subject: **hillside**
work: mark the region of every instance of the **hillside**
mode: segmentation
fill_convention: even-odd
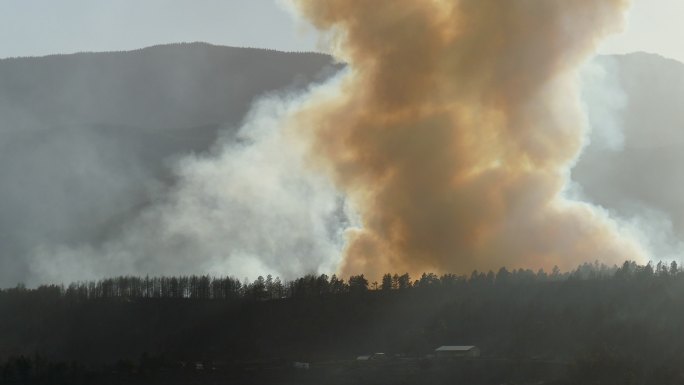
[[[604,65],[612,79],[611,92],[617,93],[624,104],[615,110],[615,122],[622,129],[623,141],[621,146],[606,146],[601,144],[601,121],[592,122],[595,126],[592,140],[573,172],[573,178],[579,182],[588,198],[626,217],[638,215],[642,217],[641,225],[654,227],[648,231],[650,236],[659,237],[653,241],[668,244],[656,252],[678,254],[677,243],[684,239],[684,207],[681,200],[684,195],[684,171],[680,168],[684,161],[684,110],[681,106],[684,99],[684,63],[651,54],[638,53],[626,55],[599,58],[599,62]],[[672,232],[668,233],[668,221],[672,221]],[[597,107],[589,105],[589,111]],[[656,259],[666,257],[657,254]]]
[[[678,384],[683,376],[680,359],[684,349],[684,339],[677,337],[684,315],[684,273],[675,265],[640,266],[628,262],[615,271],[594,265],[585,265],[569,275],[518,270],[467,276],[424,275],[406,287],[392,284],[380,290],[371,290],[352,277],[346,283],[326,276],[311,276],[284,284],[285,292],[261,281],[231,288],[233,295],[223,298],[221,287],[206,279],[206,290],[201,289],[203,277],[190,277],[192,289],[180,297],[142,279],[124,278],[66,288],[44,287],[37,290],[13,289],[0,291],[0,312],[11,316],[0,318],[0,330],[13,331],[0,334],[0,372],[0,382],[17,378],[22,357],[34,357],[34,376],[66,374],[44,363],[74,361],[109,380],[82,383],[190,384],[211,375],[204,383],[297,384],[307,383],[364,384],[441,384],[454,382],[476,384]],[[429,355],[440,345],[476,345],[482,350],[482,356],[471,360],[438,360]],[[360,363],[354,357],[375,352],[385,352],[388,361]],[[190,361],[217,368],[208,374],[181,366]],[[295,373],[292,362],[311,362],[311,374]],[[117,379],[127,373],[134,378]],[[141,283],[136,289],[128,284]]]
[[[173,182],[172,164],[184,155],[207,152],[221,131],[229,136],[241,122],[254,99],[269,92],[299,89],[315,81],[322,81],[340,69],[329,56],[313,53],[288,53],[194,43],[152,47],[130,52],[94,53],[0,60],[0,279],[0,287],[42,283],[33,270],[29,256],[37,245],[60,247],[87,245],[94,247],[117,235],[130,219]],[[684,97],[684,64],[646,53],[598,58],[598,63],[607,71],[606,80],[592,85],[600,92],[624,101],[610,112],[625,138],[621,145],[606,147],[602,105],[588,103],[594,129],[590,144],[572,173],[586,198],[605,207],[626,219],[639,214],[642,227],[654,241],[666,245],[658,251],[675,253],[679,240],[684,238],[684,210],[679,202],[684,193],[684,174],[678,169],[684,160],[684,110],[679,107]]]
[[[241,121],[255,98],[277,90],[294,90],[325,78],[338,69],[329,56],[313,53],[287,53],[257,49],[222,47],[199,43],[150,47],[132,52],[90,53],[0,60],[0,245],[0,287],[31,281],[30,266],[25,257],[38,244],[96,244],[111,235],[139,208],[145,206],[150,196],[172,182],[171,162],[182,155],[208,150],[221,130],[230,134]]]

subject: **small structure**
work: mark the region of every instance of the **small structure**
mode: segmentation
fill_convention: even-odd
[[[434,350],[436,357],[441,358],[471,358],[480,356],[480,349],[475,346],[442,346]]]
[[[293,365],[295,369],[306,370],[310,369],[310,363],[306,362],[294,362]]]
[[[388,358],[386,354],[384,353],[372,353],[374,354],[366,355],[362,355],[357,357],[356,360],[359,361],[378,361],[387,360]]]

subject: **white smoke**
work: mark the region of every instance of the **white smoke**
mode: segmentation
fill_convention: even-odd
[[[618,198],[614,198],[608,207],[603,206],[592,195],[585,192],[585,187],[600,195],[609,188],[610,182],[605,180],[605,176],[626,171],[616,167],[624,156],[628,138],[634,147],[639,137],[658,130],[653,127],[643,127],[640,133],[627,133],[625,119],[630,100],[619,76],[619,67],[615,57],[601,56],[587,62],[581,71],[582,99],[588,119],[588,129],[583,152],[578,158],[576,163],[581,163],[580,177],[583,183],[571,180],[565,192],[568,198],[579,201],[588,202],[614,220],[622,233],[637,241],[646,251],[649,258],[654,261],[680,261],[684,245],[682,238],[675,228],[671,214],[657,208],[652,203],[640,201],[626,191],[622,192]],[[630,176],[618,175],[622,178]],[[637,261],[643,263],[647,261]]]
[[[116,235],[108,234],[104,242],[95,241],[74,246],[64,242],[49,241],[37,246],[29,257],[30,271],[28,284],[51,282],[65,282],[123,274],[227,274],[240,277],[273,274],[288,278],[311,272],[331,273],[337,270],[344,241],[343,231],[360,222],[327,177],[308,171],[301,137],[288,135],[285,122],[306,103],[339,90],[339,80],[346,75],[342,73],[323,85],[316,85],[304,93],[268,95],[254,105],[236,137],[220,137],[210,155],[182,157],[174,169],[179,182],[169,191],[153,191],[152,206],[143,210]],[[630,101],[617,75],[615,59],[604,57],[588,63],[582,71],[582,95],[590,129],[585,150],[577,161],[587,169],[597,170],[611,166],[596,154],[620,154],[635,136],[635,132],[626,132],[624,117]],[[637,240],[654,260],[677,259],[684,247],[670,213],[641,201],[627,199],[628,194],[621,194],[625,201],[610,199],[611,206],[583,192],[583,188],[605,189],[604,172],[584,173],[584,185],[573,181],[564,194],[572,200],[596,204],[599,215],[615,219],[620,232]],[[108,191],[104,178],[102,191]]]
[[[624,123],[622,119],[624,110],[627,106],[627,96],[617,76],[617,64],[614,58],[606,57],[599,61],[595,59],[587,62],[581,71],[582,93],[582,99],[588,116],[590,132],[584,146],[592,145],[599,150],[618,151],[624,148],[625,142]]]
[[[38,282],[65,282],[123,274],[203,274],[249,276],[272,274],[290,278],[304,273],[333,272],[338,264],[343,241],[342,232],[348,221],[343,199],[326,177],[308,171],[301,145],[283,129],[286,118],[308,100],[314,100],[318,95],[338,89],[334,78],[325,85],[315,86],[303,94],[268,95],[255,103],[235,138],[221,137],[209,156],[188,156],[179,160],[175,169],[178,181],[175,187],[153,198],[156,203],[145,209],[118,235],[98,246],[84,245],[73,247],[45,244],[37,247],[30,259],[31,277]]]

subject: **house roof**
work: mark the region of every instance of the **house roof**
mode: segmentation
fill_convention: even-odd
[[[474,346],[442,346],[434,350],[438,352],[441,351],[448,351],[467,352],[477,347]]]

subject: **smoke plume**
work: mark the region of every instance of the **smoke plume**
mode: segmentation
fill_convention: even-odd
[[[619,29],[629,0],[452,0],[326,0],[293,0],[318,29],[327,32],[335,55],[350,65],[349,73],[333,96],[310,101],[289,124],[291,129],[310,142],[309,165],[330,175],[360,215],[361,227],[348,231],[342,272],[375,275],[388,271],[419,272],[429,270],[459,272],[508,266],[534,266],[570,268],[582,261],[598,259],[608,262],[643,258],[644,250],[598,207],[564,198],[570,168],[582,149],[587,123],[578,92],[577,69],[594,51],[601,38]]]
[[[306,170],[301,164],[300,146],[282,133],[281,122],[301,105],[301,98],[324,94],[326,87],[321,86],[310,92],[298,92],[298,98],[288,93],[265,96],[255,103],[234,138],[224,137],[218,140],[211,154],[182,157],[173,169],[177,179],[174,187],[155,196],[153,203],[127,222],[121,232],[94,246],[87,244],[72,246],[56,244],[42,244],[36,247],[29,260],[32,273],[41,282],[71,282],[81,279],[99,278],[104,275],[149,274],[164,275],[199,274],[235,275],[239,277],[274,274],[289,280],[305,272],[332,271],[338,263],[341,239],[339,227],[345,217],[343,200],[327,179]]]

